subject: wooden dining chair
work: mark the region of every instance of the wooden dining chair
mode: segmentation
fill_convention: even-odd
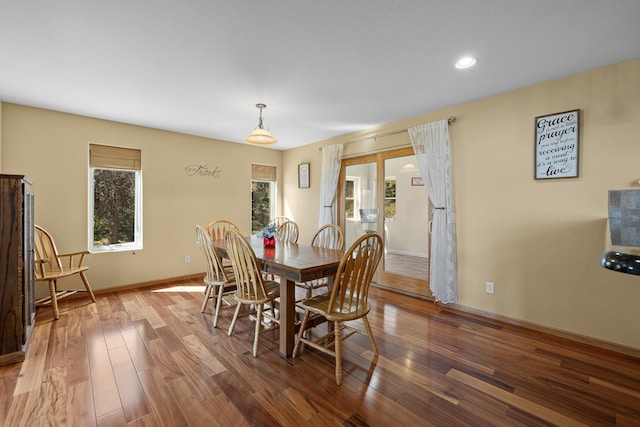
[[[85,256],[89,251],[83,251],[63,254],[59,254],[52,235],[40,226],[35,225],[34,230],[34,243],[35,281],[48,282],[50,296],[36,300],[35,305],[51,305],[53,310],[53,316],[55,320],[59,319],[59,315],[58,300],[70,296],[82,290],[75,289],[58,290],[58,280],[76,275],[79,276],[92,302],[96,301],[95,297],[85,273],[85,271],[90,267],[82,265]]]
[[[232,335],[242,307],[247,306],[253,306],[253,311],[244,314],[255,318],[255,327],[253,349],[253,356],[257,358],[260,334],[279,329],[279,321],[276,317],[274,307],[275,299],[280,296],[280,286],[277,282],[264,280],[262,273],[254,252],[244,236],[235,230],[228,230],[225,235],[225,246],[236,275],[236,290],[233,297],[238,303],[227,335]],[[271,309],[271,315],[267,314],[264,309],[267,303]]]
[[[297,223],[290,221],[286,221],[281,224],[278,228],[277,236],[276,238],[281,241],[289,243],[297,243],[299,231]]]
[[[204,279],[206,286],[204,294],[204,300],[200,311],[204,314],[209,299],[214,299],[213,328],[217,327],[219,317],[221,309],[232,306],[231,304],[224,300],[224,295],[230,295],[235,289],[235,275],[232,266],[223,266],[219,255],[212,242],[211,236],[205,229],[197,224],[196,229],[197,240],[205,260],[206,272]]]
[[[317,230],[311,241],[311,245],[316,247],[329,249],[340,250],[344,250],[344,235],[341,227],[335,224],[326,224]],[[301,282],[296,282],[296,286],[306,289],[306,299],[311,299],[313,292],[313,290],[325,287],[328,287],[328,278],[322,278],[300,283]]]
[[[228,229],[233,229],[239,232],[239,229],[236,224],[228,220],[222,219],[211,221],[207,226],[206,229],[212,240],[220,240],[224,239],[225,234]]]
[[[239,232],[239,229],[236,224],[231,221],[223,219],[219,219],[211,222],[207,225],[206,229],[212,240],[223,240],[226,232],[229,229],[233,229]],[[231,267],[230,261],[227,259],[222,259],[222,264],[225,268],[227,267]]]
[[[277,229],[278,228],[285,222],[290,221],[291,221],[288,217],[284,216],[277,216],[271,219],[270,218],[268,225],[275,225]]]
[[[355,333],[366,334],[360,330],[344,323],[358,319],[362,319],[371,343],[375,356],[379,354],[367,316],[370,310],[368,296],[370,284],[383,252],[382,238],[377,233],[366,233],[358,239],[354,243],[345,253],[337,270],[333,287],[330,293],[321,294],[298,304],[305,312],[293,352],[293,358],[297,357],[303,343],[335,357],[335,373],[336,383],[340,386],[343,376],[341,354],[343,341]],[[334,324],[334,333],[317,338],[305,333],[311,314],[322,316]]]

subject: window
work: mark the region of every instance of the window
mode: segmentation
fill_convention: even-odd
[[[385,178],[384,199],[384,211],[386,220],[395,220],[396,214],[396,177]]]
[[[268,225],[270,219],[275,216],[276,210],[276,166],[253,164],[251,166],[252,202],[252,216],[251,220],[252,228],[252,234],[256,233],[264,228]]]
[[[89,247],[92,252],[132,250],[142,248],[141,159],[141,150],[90,144],[89,211]]]
[[[358,220],[360,219],[356,216],[359,211],[359,199],[357,196],[359,193],[359,177],[353,177],[347,176],[345,180],[345,216],[347,220]]]

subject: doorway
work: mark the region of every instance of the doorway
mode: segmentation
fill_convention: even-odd
[[[376,232],[382,236],[384,243],[384,256],[374,279],[376,285],[415,295],[431,297],[428,278],[429,270],[430,238],[428,227],[429,221],[430,201],[419,173],[412,146],[394,150],[342,160],[338,190],[339,223],[345,232],[345,247],[349,247],[358,237],[367,232]]]

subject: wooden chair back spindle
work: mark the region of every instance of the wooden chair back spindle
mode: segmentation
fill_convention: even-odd
[[[298,226],[295,222],[291,221],[287,221],[279,226],[278,230],[277,239],[284,242],[291,243],[297,243],[299,231]]]
[[[284,223],[288,221],[292,221],[287,217],[283,216],[277,216],[271,219],[270,218],[268,225],[275,225],[277,230],[277,228],[278,228]]]
[[[220,240],[224,239],[227,230],[232,229],[239,231],[239,228],[232,222],[228,220],[220,219],[222,220],[215,220],[209,223],[206,228],[207,231],[212,240]]]
[[[335,224],[326,224],[317,231],[312,239],[311,244],[313,246],[330,249],[344,250],[344,235],[341,227]]]

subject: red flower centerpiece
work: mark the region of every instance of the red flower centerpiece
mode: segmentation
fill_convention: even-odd
[[[260,236],[263,240],[264,248],[275,248],[275,241],[277,234],[277,230],[276,225],[270,225],[257,234],[259,238]]]

